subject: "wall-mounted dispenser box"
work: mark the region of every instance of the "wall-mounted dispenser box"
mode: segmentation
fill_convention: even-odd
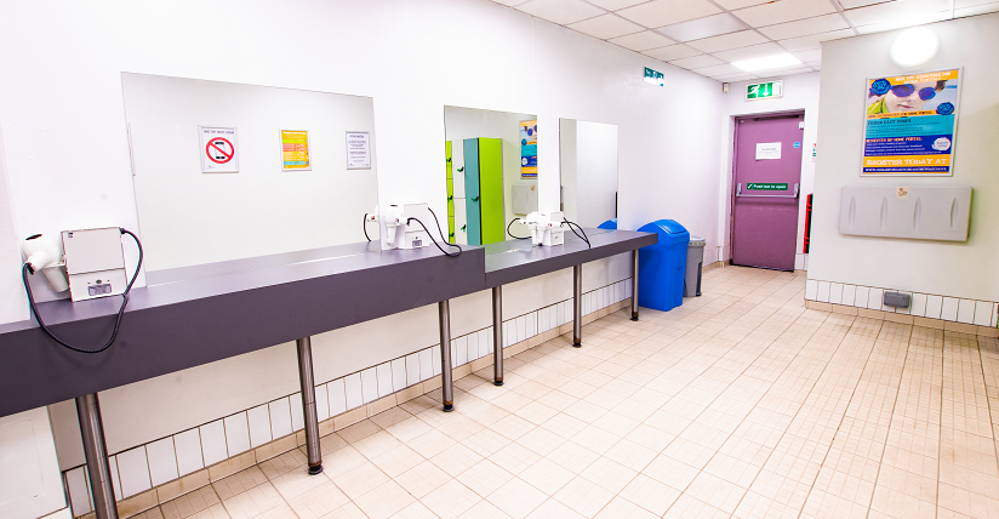
[[[840,234],[916,239],[952,241],[966,241],[968,237],[972,188],[967,186],[905,186],[901,185],[883,186],[847,186],[842,188],[840,208],[839,229]]]
[[[74,302],[123,293],[127,284],[120,229],[116,227],[109,228],[66,231],[62,231],[62,236],[71,298]]]
[[[524,216],[538,211],[538,203],[537,182],[520,181],[512,184],[512,211],[515,215]]]

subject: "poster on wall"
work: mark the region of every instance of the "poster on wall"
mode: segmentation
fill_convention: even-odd
[[[236,127],[217,127],[199,126],[200,143],[199,151],[203,173],[235,173],[239,171],[237,150]]]
[[[281,130],[282,160],[282,171],[311,171],[311,166],[308,130]]]
[[[953,69],[923,73],[868,79],[866,83],[867,91],[864,152],[861,176],[953,176],[953,156],[960,91],[961,69]]]
[[[347,160],[347,169],[371,169],[371,164],[370,155],[369,136],[369,132],[346,132]]]
[[[521,160],[521,174],[522,178],[537,178],[538,169],[537,164],[537,120],[526,120],[520,122]]]

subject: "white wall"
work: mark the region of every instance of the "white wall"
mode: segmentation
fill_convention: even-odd
[[[767,79],[732,83],[728,93],[724,94],[721,165],[721,188],[719,192],[719,218],[721,222],[718,229],[719,260],[726,261],[731,258],[731,218],[734,136],[734,121],[737,116],[798,111],[805,111],[805,127],[802,145],[803,150],[801,169],[800,196],[796,252],[798,256],[802,256],[805,224],[805,212],[807,195],[813,192],[816,162],[812,156],[812,147],[816,142],[819,124],[819,109],[820,73],[810,73],[783,77],[779,76]],[[746,100],[747,85],[771,80],[783,80],[784,97],[764,100]],[[800,259],[796,264],[796,268],[805,268]],[[713,258],[706,249],[705,256]]]
[[[889,48],[898,31],[824,43],[820,106],[823,116],[819,131],[820,147],[816,173],[815,202],[809,275],[811,279],[989,301],[999,301],[999,211],[996,166],[999,162],[999,89],[999,74],[993,49],[999,48],[999,15],[991,14],[928,25],[941,39],[940,51],[936,57],[918,69],[929,70],[963,67],[963,81],[957,126],[953,177],[921,178],[863,178],[859,176],[863,146],[865,79],[904,73],[888,57]],[[957,243],[850,236],[838,234],[840,191],[846,185],[969,185],[974,189],[968,242]]]
[[[362,2],[306,0],[250,4],[238,1],[139,3],[120,0],[101,3],[59,3],[3,2],[0,6],[0,124],[17,235],[98,226],[137,227],[120,80],[122,71],[370,96],[374,103],[380,200],[412,196],[429,201],[439,215],[446,214],[441,115],[445,104],[535,114],[544,134],[539,142],[540,209],[547,212],[558,208],[558,140],[554,137],[559,117],[601,121],[620,126],[620,228],[631,229],[658,218],[674,218],[716,241],[720,219],[718,206],[721,98],[720,84],[484,0]],[[108,440],[117,447],[157,438],[169,429],[181,430],[188,421],[235,411],[245,398],[264,403],[289,387],[289,373],[268,384],[254,380],[267,355],[244,368],[238,359],[180,373],[166,382],[139,383],[107,392]],[[316,346],[317,358],[378,341],[372,355],[351,361],[368,363],[414,351],[432,338],[433,320],[417,342],[407,334],[370,335],[363,326],[338,332],[337,346]],[[515,312],[568,291],[568,277],[563,273],[521,283],[506,292],[504,306]],[[623,257],[583,268],[589,284],[627,273],[629,262]],[[455,323],[489,322],[481,303],[453,307]],[[667,87],[654,87],[641,80],[645,65],[665,72]],[[19,287],[16,268],[1,264],[0,287]],[[154,407],[164,415],[154,420],[130,420]],[[212,376],[228,371],[234,386],[221,387]],[[386,329],[401,330],[409,316],[397,316]],[[171,386],[185,390],[175,399],[158,392]],[[219,406],[204,404],[219,391]],[[208,13],[228,13],[223,22]],[[4,244],[16,239],[0,234]]]

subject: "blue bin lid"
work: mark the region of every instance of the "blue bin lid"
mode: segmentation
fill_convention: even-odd
[[[666,242],[671,243],[689,242],[689,233],[684,227],[674,220],[667,219],[663,219],[644,225],[638,230],[642,232],[654,232],[660,234],[660,243]]]
[[[598,228],[602,229],[606,229],[617,230],[617,218],[612,218],[600,224]]]

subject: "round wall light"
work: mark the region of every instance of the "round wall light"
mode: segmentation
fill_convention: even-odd
[[[940,40],[936,33],[927,27],[914,27],[901,32],[892,43],[890,50],[890,58],[897,65],[904,68],[911,68],[924,64],[936,56],[940,46]]]

